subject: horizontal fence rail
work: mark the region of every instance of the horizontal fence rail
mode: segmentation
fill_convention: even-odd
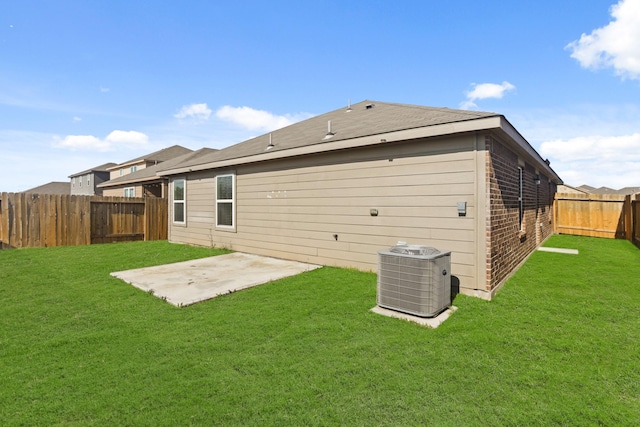
[[[167,240],[167,200],[159,198],[136,198],[40,194],[30,193],[0,193],[0,248],[43,247],[80,245],[137,240]]]

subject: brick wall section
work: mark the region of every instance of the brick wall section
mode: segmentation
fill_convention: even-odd
[[[487,237],[486,282],[486,291],[490,291],[499,286],[538,245],[542,241],[553,232],[552,215],[552,206],[555,187],[543,173],[538,174],[532,165],[519,159],[515,153],[494,138],[487,136],[485,140],[487,155],[486,173],[488,193],[486,233]],[[523,189],[524,213],[522,229],[520,223],[519,185],[519,164],[523,169]],[[536,174],[540,177],[540,184],[535,183]]]

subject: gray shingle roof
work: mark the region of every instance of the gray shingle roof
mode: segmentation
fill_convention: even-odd
[[[193,152],[194,151],[179,145],[173,145],[175,146],[168,147],[161,150],[138,157],[121,163],[108,169],[115,169],[118,167],[122,167],[131,164],[138,163],[143,161],[152,162],[162,162],[170,160],[182,155]]]
[[[140,182],[144,182],[164,179],[161,177],[157,176],[157,172],[166,169],[172,168],[181,163],[193,159],[218,151],[210,148],[203,148],[196,151],[190,151],[186,153],[169,160],[164,161],[158,164],[141,169],[129,174],[121,176],[97,185],[100,188],[115,186]]]
[[[65,194],[69,195],[71,192],[71,187],[70,182],[51,182],[46,184],[29,189],[24,191],[24,193],[49,194]]]
[[[107,172],[109,168],[114,167],[112,166],[117,166],[117,164],[112,162],[109,162],[86,170],[84,171],[69,175],[69,178],[87,174],[93,172]]]
[[[225,160],[240,158],[264,153],[269,144],[270,134],[273,147],[270,151],[277,151],[324,143],[328,141],[337,141],[415,128],[472,120],[487,117],[500,116],[496,113],[461,110],[369,101],[363,101],[351,106],[350,111],[346,107],[314,117],[228,147],[216,152],[186,161],[180,164],[181,168]],[[326,139],[329,121],[331,121],[331,130],[334,135]]]

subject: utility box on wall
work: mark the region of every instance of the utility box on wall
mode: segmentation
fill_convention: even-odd
[[[401,244],[386,250],[378,250],[378,267],[377,304],[381,307],[422,317],[434,317],[446,309],[451,303],[451,251],[441,251],[435,248],[426,246]]]

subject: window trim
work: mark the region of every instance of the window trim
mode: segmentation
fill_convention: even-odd
[[[524,231],[524,168],[520,166],[518,168],[519,174],[518,178],[519,182],[518,183],[519,191],[518,196],[519,218],[519,231],[522,232]]]
[[[135,187],[125,187],[124,190],[124,197],[131,198],[135,197]],[[126,195],[129,191],[130,195]]]
[[[222,174],[216,175],[215,184],[215,226],[217,230],[236,232],[236,176],[235,172],[228,172]],[[218,178],[231,177],[231,199],[218,199]],[[232,225],[223,225],[219,224],[218,209],[219,204],[231,204],[231,217]]]
[[[187,185],[187,180],[183,177],[172,179],[171,188],[171,202],[172,206],[171,213],[171,219],[173,224],[182,225],[186,225],[187,215],[187,203],[186,199]],[[175,198],[175,183],[182,180],[183,186],[183,199],[176,201]],[[175,216],[176,203],[182,203],[183,221],[176,221]]]

